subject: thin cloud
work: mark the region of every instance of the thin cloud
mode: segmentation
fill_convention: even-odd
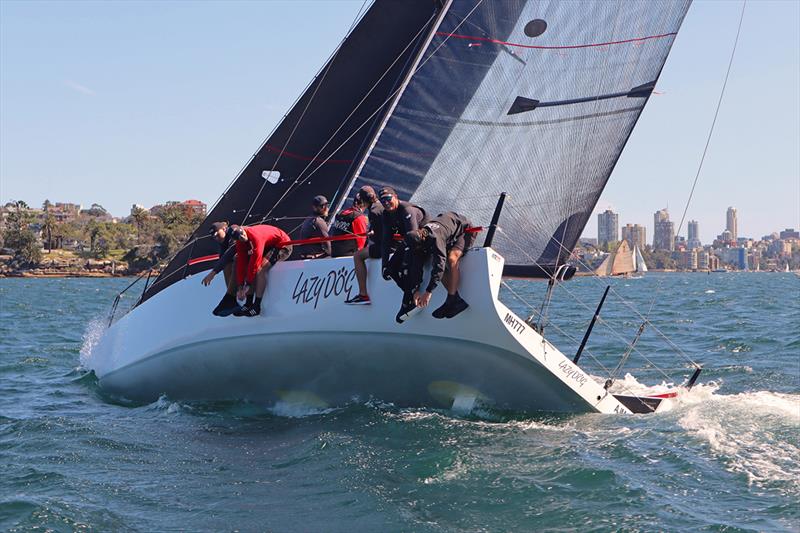
[[[91,96],[96,96],[96,92],[89,88],[83,85],[71,80],[65,80],[64,85],[73,90],[80,93]]]

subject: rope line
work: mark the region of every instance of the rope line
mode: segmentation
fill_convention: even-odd
[[[513,290],[506,281],[501,281],[501,284],[516,298],[526,306],[535,312],[537,311],[534,306],[533,306]],[[626,385],[624,384],[619,386],[643,405],[648,406],[640,397],[640,396]],[[584,353],[588,355],[600,368],[610,376],[610,371],[588,350],[584,349]],[[566,337],[574,342],[578,342],[577,340],[555,324],[551,324],[553,328]],[[543,341],[546,340],[542,334]],[[609,394],[614,395],[610,391]]]
[[[601,315],[597,321],[604,325],[618,338],[625,344],[626,348],[630,348],[648,362],[666,378],[673,379],[661,370],[657,365],[617,332],[611,324],[606,322]],[[563,284],[557,284],[561,287],[581,305],[593,314],[595,312]],[[527,251],[518,244],[513,239],[509,239],[535,265],[543,268],[538,262],[527,253]],[[497,228],[501,233],[506,234],[499,225]],[[548,274],[548,277],[556,281],[555,276]]]
[[[335,60],[342,48],[342,46],[359,20],[359,16],[368,0],[364,0],[360,9],[350,26],[345,35],[340,42],[323,73],[322,76],[314,89],[300,116],[294,125],[291,131],[273,164],[270,173],[274,172],[286,149],[300,125],[305,115],[315,98],[317,93],[322,86],[327,75],[331,69]],[[249,215],[268,182],[265,178],[257,194],[254,198],[245,216],[242,220],[242,223],[246,222]]]
[[[354,130],[352,134],[345,139],[331,154],[335,153],[341,148],[373,118],[385,105],[391,102],[403,87],[398,87],[381,105],[359,126]],[[442,43],[438,45],[428,57],[417,66],[412,75],[416,74],[435,54],[447,41],[446,37]],[[292,187],[301,185],[311,178],[314,174],[322,165],[321,163],[317,168],[312,171],[309,175],[301,179],[298,177]],[[484,0],[480,0],[467,15],[468,18]],[[272,208],[271,212],[285,197],[289,191],[286,192]],[[456,26],[455,30],[462,25],[466,18]],[[349,188],[345,193],[345,198],[349,193]],[[329,155],[326,159],[331,159]]]

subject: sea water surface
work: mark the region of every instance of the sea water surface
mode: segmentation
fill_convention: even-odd
[[[790,273],[649,274],[643,279],[617,280],[602,313],[607,323],[597,325],[581,362],[599,379],[611,373],[642,321],[621,299],[651,319],[631,357],[616,374],[618,386],[634,389],[680,383],[692,370],[656,330],[660,331],[688,357],[706,366],[697,386],[662,413],[630,416],[589,414],[568,416],[405,409],[375,401],[325,411],[244,403],[187,403],[164,398],[144,406],[106,398],[85,366],[115,294],[130,280],[0,279],[0,531],[420,531],[799,531],[800,519],[800,278]],[[577,279],[556,289],[544,333],[567,354],[573,354],[605,286],[599,279]],[[523,300],[540,309],[544,284],[515,281],[501,295],[522,317],[530,314]],[[651,365],[663,367],[666,377]]]

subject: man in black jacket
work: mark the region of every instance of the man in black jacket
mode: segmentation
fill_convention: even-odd
[[[403,235],[407,232],[416,229],[427,220],[425,212],[422,208],[408,202],[400,201],[395,190],[390,187],[383,187],[380,192],[380,202],[383,208],[380,220],[380,228],[375,228],[370,215],[371,230],[373,242],[378,239],[379,246],[370,245],[367,253],[372,257],[380,251],[382,275],[386,280],[393,279],[402,287],[401,272],[403,268],[404,247],[393,238],[395,234]],[[359,295],[345,302],[349,304],[369,304],[370,300],[366,292],[366,269],[365,264],[359,265],[360,256],[356,255],[356,272],[359,285]]]
[[[318,238],[322,237],[327,238],[329,235],[329,229],[326,220],[329,210],[329,204],[326,196],[318,195],[312,200],[312,214],[305,219],[301,227],[300,239]],[[300,259],[313,259],[331,256],[331,242],[323,242],[314,244],[306,244],[298,247],[299,255]]]
[[[466,217],[453,212],[447,212],[438,216],[415,231],[411,231],[406,234],[406,242],[413,258],[409,272],[409,285],[415,285],[414,304],[422,309],[430,303],[431,294],[442,280],[448,291],[446,302],[432,313],[435,318],[452,318],[466,309],[469,305],[459,296],[458,289],[460,275],[459,268],[459,261],[472,245],[475,233],[466,231],[472,226]],[[422,270],[427,260],[431,260],[431,278],[423,293],[420,289],[422,282]]]
[[[220,248],[219,257],[212,269],[202,280],[203,286],[208,286],[219,272],[223,271],[226,285],[226,292],[222,299],[212,312],[216,316],[228,316],[239,308],[235,295],[236,291],[236,281],[233,268],[235,253],[234,241],[231,230],[227,222],[216,222],[212,224],[210,231],[211,238],[218,243]]]
[[[425,211],[420,207],[405,201],[400,201],[394,189],[390,187],[383,187],[380,193],[380,200],[384,209],[382,218],[383,232],[381,252],[381,265],[383,279],[396,279],[397,273],[403,262],[403,254],[398,252],[403,252],[403,247],[398,247],[398,243],[394,239],[395,233],[403,236],[408,232],[417,230],[428,220]]]

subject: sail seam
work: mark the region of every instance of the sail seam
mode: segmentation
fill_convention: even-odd
[[[618,115],[642,110],[644,106],[635,106],[612,111],[580,115],[558,119],[537,121],[517,122],[505,122],[485,121],[465,119],[458,119],[441,115],[437,116],[410,112],[406,112],[396,115],[397,117],[406,116],[410,117],[431,123],[449,123],[469,125],[505,127],[520,127],[557,124],[588,119]]]
[[[625,44],[676,36],[678,32],[673,32],[657,35],[648,36],[615,41],[574,45],[549,46],[543,45],[527,45],[499,40],[488,37],[471,36],[444,32],[437,32],[436,35],[452,37],[452,38],[478,41],[501,45],[510,46],[528,49],[554,50],[579,49]]]

